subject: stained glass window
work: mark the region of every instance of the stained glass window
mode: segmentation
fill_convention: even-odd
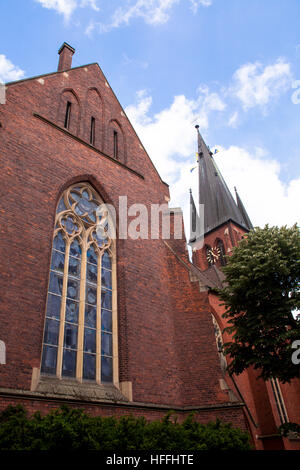
[[[99,196],[89,184],[81,183],[72,186],[65,191],[58,204],[55,224],[50,271],[42,356],[41,373],[63,377],[107,383],[113,382],[117,372],[113,369],[114,357],[117,346],[112,339],[118,335],[112,335],[116,327],[114,304],[115,288],[113,284],[114,274],[114,243],[106,232],[110,220],[102,220],[102,216],[98,215],[97,208],[103,203]],[[98,230],[100,221],[102,229]]]

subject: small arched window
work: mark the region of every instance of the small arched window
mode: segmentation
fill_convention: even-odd
[[[98,149],[102,149],[103,137],[103,114],[104,110],[102,97],[99,92],[96,88],[90,88],[87,93],[85,105],[85,116],[83,129],[83,133],[85,140]]]
[[[100,197],[88,183],[80,183],[72,186],[65,191],[60,200],[57,208],[54,233],[45,323],[41,372],[59,377],[72,377],[80,380],[90,380],[104,383],[117,381],[116,307],[115,264],[115,246],[107,231],[109,220],[106,212],[99,212],[100,207],[105,207]]]
[[[116,120],[112,120],[109,124],[109,130],[108,128],[109,138],[108,142],[109,146],[109,153],[114,159],[118,160],[123,163],[126,163],[125,137],[122,129],[120,125]]]
[[[217,251],[221,267],[226,265],[226,261],[225,254],[226,256],[224,244],[222,240],[219,239],[217,242]]]
[[[58,124],[62,127],[66,129],[73,134],[77,135],[79,134],[80,122],[81,118],[80,107],[79,101],[75,93],[72,89],[67,89],[62,92],[60,98],[58,112]]]

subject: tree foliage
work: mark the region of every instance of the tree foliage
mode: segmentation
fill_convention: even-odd
[[[175,416],[170,413],[161,421],[148,422],[144,417],[138,418],[128,416],[119,418],[111,417],[91,417],[82,410],[72,409],[64,406],[43,416],[38,412],[30,417],[22,406],[10,406],[0,414],[0,450],[87,450],[110,451],[165,451],[228,450],[251,450],[248,434],[239,429],[218,420],[204,425],[196,422],[191,414],[182,424],[178,423]]]
[[[226,307],[226,312],[224,316],[228,321],[229,326],[225,329],[232,337],[232,341],[224,343],[224,353],[230,356],[229,372],[239,374],[250,366],[260,370],[260,376],[267,380],[276,376],[281,382],[287,382],[296,377],[300,377],[300,366],[292,363],[292,356],[294,351],[292,347],[294,340],[300,340],[300,323],[292,313],[300,309],[300,228],[296,225],[291,228],[283,227],[272,227],[258,228],[250,232],[234,250],[232,256],[228,258],[228,264],[224,269],[227,285],[219,294]]]

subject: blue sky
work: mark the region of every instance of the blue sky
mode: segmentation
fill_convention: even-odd
[[[59,47],[65,40],[76,49],[73,66],[98,62],[135,128],[162,177],[170,186],[172,206],[182,206],[186,214],[190,186],[197,193],[197,174],[189,172],[195,161],[196,137],[194,126],[197,122],[208,145],[219,150],[215,158],[231,190],[236,185],[254,225],[290,225],[300,220],[300,135],[299,128],[300,106],[300,0],[21,0],[0,0],[0,79],[5,82],[56,71]]]

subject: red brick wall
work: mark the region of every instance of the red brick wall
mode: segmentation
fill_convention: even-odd
[[[76,69],[67,77],[62,73],[44,78],[44,85],[35,79],[11,86],[7,90],[7,105],[1,108],[1,188],[2,192],[1,225],[1,270],[3,274],[1,286],[1,337],[7,345],[7,364],[1,368],[0,386],[29,389],[31,379],[32,367],[40,367],[40,360],[51,245],[56,204],[63,190],[75,181],[90,181],[98,191],[105,201],[118,207],[118,195],[128,195],[128,205],[138,202],[149,204],[149,198],[160,205],[168,194],[168,188],[161,180],[147,157],[130,125],[121,113],[121,108],[110,89],[106,85],[97,65],[82,69]],[[118,277],[120,349],[120,380],[133,380],[129,365],[131,356],[136,357],[135,346],[137,342],[136,335],[142,338],[153,311],[163,304],[159,297],[164,297],[160,288],[161,264],[156,247],[161,241],[140,243],[120,241],[118,245]],[[85,139],[83,117],[89,115],[89,109],[83,109],[87,91],[91,87],[100,88],[105,95],[101,98],[105,104],[105,117],[102,131],[105,151],[111,147],[107,140],[109,123],[112,117],[118,117],[128,132],[127,142],[131,158],[130,165],[143,174],[144,179],[118,165],[69,136],[33,116],[35,111],[61,125],[64,117],[64,106],[61,106],[62,92],[70,94],[73,89],[82,110],[74,115],[76,119],[80,117],[79,136]],[[159,369],[163,375],[169,359],[158,348],[159,361],[165,364]],[[130,365],[133,371],[147,373],[141,351],[141,363],[137,371],[135,364]],[[146,271],[144,266],[145,249],[149,255]],[[163,326],[155,324],[155,334],[163,331]],[[151,293],[149,289],[149,276],[153,276]],[[76,133],[77,124],[72,130]]]
[[[245,234],[245,230],[242,229],[238,226],[230,221],[230,222],[224,224],[212,231],[205,235],[204,245],[198,250],[193,253],[193,260],[196,265],[202,270],[208,269],[209,265],[206,256],[206,246],[208,245],[212,248],[216,248],[218,239],[223,240],[226,255],[230,255],[233,247],[236,246]],[[217,266],[220,267],[220,262],[219,259],[216,263]]]
[[[76,181],[89,181],[101,195],[105,202],[112,204],[118,209],[118,197],[127,195],[129,205],[139,202],[150,208],[150,203],[163,204],[169,195],[167,187],[159,177],[98,66],[94,65],[10,85],[7,92],[7,105],[1,108],[1,159],[0,163],[2,206],[0,215],[1,229],[1,270],[3,277],[1,284],[1,339],[5,341],[7,349],[7,364],[1,367],[0,386],[29,390],[33,366],[39,368],[40,364],[51,246],[56,205],[63,190]],[[207,300],[200,295],[196,284],[191,285],[188,273],[180,268],[170,254],[162,240],[118,240],[117,255],[120,381],[133,381],[133,400],[141,402],[179,404],[207,404],[227,401],[218,384],[220,372]],[[103,117],[99,138],[104,154],[95,151],[67,133],[36,117],[35,113],[62,127],[64,121],[66,97],[77,107],[71,122],[70,133],[88,141],[87,131],[91,114],[97,111],[89,94],[90,89],[96,90],[101,104],[99,112]],[[129,168],[139,173],[142,177],[105,156],[111,156],[112,143],[111,124],[117,122],[124,135],[124,159]]]
[[[167,409],[139,407],[134,405],[129,407],[113,405],[85,404],[72,402],[67,405],[73,408],[82,409],[91,416],[100,416],[105,417],[110,416],[114,416],[118,417],[131,415],[137,417],[145,417],[148,421],[159,420],[165,417],[168,411]],[[242,407],[237,407],[232,409],[199,410],[195,412],[194,416],[195,420],[204,424],[215,421],[217,417],[225,423],[230,423],[234,426],[239,428],[244,431],[249,431]],[[23,405],[30,415],[37,411],[46,414],[55,409],[58,409],[62,404],[62,402],[53,400],[42,400],[18,398],[0,398],[0,412],[4,410],[8,405]],[[184,412],[180,411],[172,410],[180,422],[187,418],[190,413],[189,411]]]

